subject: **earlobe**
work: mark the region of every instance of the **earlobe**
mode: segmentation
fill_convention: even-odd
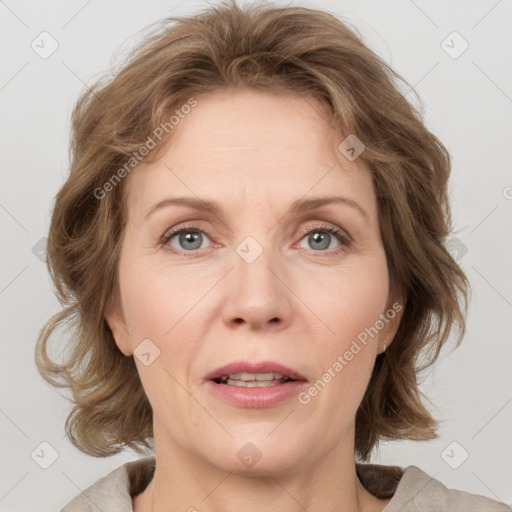
[[[116,344],[121,352],[126,356],[131,356],[133,352],[130,341],[130,339],[121,305],[119,300],[115,300],[108,309],[105,315],[105,318],[109,326]]]

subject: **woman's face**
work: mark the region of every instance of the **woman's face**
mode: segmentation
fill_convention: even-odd
[[[387,263],[378,227],[376,200],[370,175],[360,158],[350,161],[337,147],[345,139],[331,129],[318,103],[313,98],[275,95],[241,89],[198,96],[196,106],[174,126],[174,135],[159,162],[137,167],[128,178],[127,200],[128,217],[119,266],[121,306],[107,316],[119,348],[127,355],[134,354],[140,377],[153,410],[155,450],[187,454],[227,471],[285,471],[310,466],[314,461],[353,451],[355,414],[365,392],[376,356],[396,330],[397,322],[381,321],[389,316]],[[263,388],[214,383],[205,377],[228,362],[276,362],[298,372],[305,380],[284,385],[266,381]],[[311,201],[334,196],[348,200],[325,203]],[[164,201],[186,197],[190,204]],[[205,204],[215,204],[215,209],[204,209]],[[301,200],[304,208],[293,208]]]

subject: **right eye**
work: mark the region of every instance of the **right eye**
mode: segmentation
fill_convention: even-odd
[[[162,245],[170,248],[171,252],[195,252],[199,249],[202,249],[203,242],[205,237],[209,239],[208,235],[202,230],[194,226],[184,226],[166,233],[162,240]],[[176,239],[175,243],[172,243],[173,239]]]

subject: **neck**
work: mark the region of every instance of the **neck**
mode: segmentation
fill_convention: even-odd
[[[289,512],[367,512],[381,510],[389,500],[381,500],[370,494],[362,485],[357,477],[353,450],[342,450],[339,445],[328,453],[313,453],[308,461],[295,462],[289,467],[274,458],[266,460],[263,456],[252,468],[242,468],[239,460],[234,460],[224,468],[196,456],[190,451],[184,451],[179,445],[169,441],[168,435],[163,443],[155,431],[155,455],[157,463],[154,476],[147,488],[134,502],[134,512],[152,512],[160,510],[184,510],[192,512],[203,510],[210,512],[237,512],[241,509],[248,512],[276,511]],[[218,460],[212,453],[213,461]]]

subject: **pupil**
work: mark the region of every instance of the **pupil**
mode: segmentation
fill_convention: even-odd
[[[182,245],[182,247],[184,243],[185,245],[183,248],[188,250],[195,249],[199,248],[201,245],[200,233],[194,232],[185,232],[187,233],[182,233],[180,237],[180,242]],[[191,243],[192,247],[190,246],[186,246],[187,243]]]
[[[311,235],[310,236],[310,242],[312,241],[316,243],[316,242],[320,241],[321,242],[323,241],[325,243],[318,245],[315,249],[315,250],[320,249],[324,249],[328,248],[330,240],[330,235],[327,233],[318,233],[318,232]]]

